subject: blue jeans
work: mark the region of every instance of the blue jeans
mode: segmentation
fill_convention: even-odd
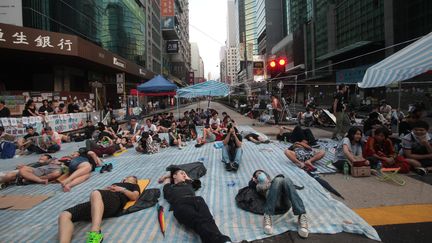
[[[222,161],[223,163],[227,163],[231,162],[231,161],[228,150],[228,146],[226,145],[225,144],[222,148]],[[241,147],[237,148],[236,149],[235,156],[233,161],[232,162],[239,164],[240,164],[242,157],[243,152]]]
[[[294,215],[300,215],[306,213],[304,205],[302,200],[298,194],[294,185],[292,181],[289,178],[277,177],[273,179],[267,195],[266,202],[264,206],[264,213],[268,215],[273,215],[277,206],[283,205],[287,205],[289,210],[290,205],[292,205]]]

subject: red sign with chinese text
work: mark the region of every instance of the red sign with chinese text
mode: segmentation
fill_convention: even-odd
[[[161,16],[165,17],[166,16],[175,16],[175,11],[174,0],[161,0]]]

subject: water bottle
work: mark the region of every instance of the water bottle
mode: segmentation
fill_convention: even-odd
[[[284,141],[285,145],[287,142],[287,138],[288,137],[284,136]]]
[[[380,162],[379,160],[376,166],[376,171],[379,173],[377,174],[381,174],[382,164],[381,160]]]
[[[345,178],[348,178],[349,170],[348,162],[346,160],[343,167],[343,171]]]

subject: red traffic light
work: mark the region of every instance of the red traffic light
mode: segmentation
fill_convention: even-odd
[[[286,64],[286,60],[282,58],[280,60],[279,58],[278,64],[281,66],[285,66]]]
[[[275,62],[274,60],[269,63],[269,64],[271,68],[277,67],[276,66],[276,60]]]

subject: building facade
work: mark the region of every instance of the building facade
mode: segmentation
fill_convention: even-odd
[[[196,84],[203,81],[204,79],[204,66],[203,61],[200,55],[199,48],[197,43],[193,43],[189,44],[191,45],[191,72],[195,73],[194,74],[194,84]]]
[[[162,44],[161,21],[161,15],[160,0],[149,0],[151,1],[139,0],[144,7],[146,19],[146,67],[153,72],[160,74],[162,71]]]

